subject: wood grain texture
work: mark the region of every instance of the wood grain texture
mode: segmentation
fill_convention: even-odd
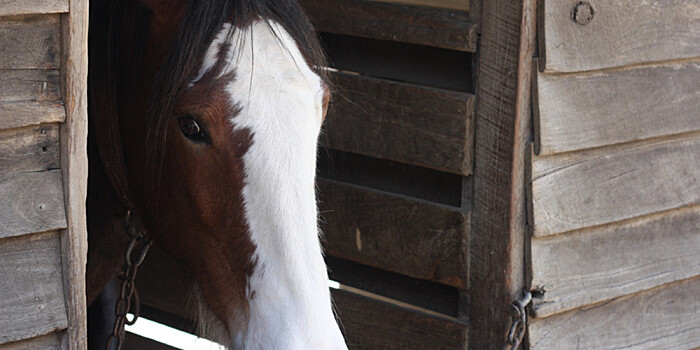
[[[60,13],[67,12],[69,7],[69,0],[0,0],[0,16],[24,15],[27,14],[37,14]]]
[[[530,319],[529,330],[530,350],[555,349],[566,347],[595,350],[612,349],[644,349],[665,350],[695,349],[700,346],[700,281],[700,277],[694,279],[674,284],[607,302],[542,319]]]
[[[430,203],[350,185],[319,179],[318,183],[319,191],[320,211],[323,217],[321,228],[324,235],[324,246],[326,254],[417,278],[435,281],[461,288],[466,288],[467,272],[467,244],[469,236],[469,215],[455,208],[430,204]]]
[[[344,290],[331,289],[332,297],[342,323],[342,327],[348,347],[353,350],[368,349],[449,349],[460,350],[465,349],[466,335],[466,325],[450,319],[427,314],[405,308],[386,302],[381,301]]]
[[[443,8],[459,10],[468,11],[470,8],[470,0],[375,0],[378,2],[405,4],[422,6],[439,8]]]
[[[0,49],[2,53],[0,57],[0,69],[60,69],[60,28],[59,15],[53,14],[49,15],[15,16],[0,18]]]
[[[695,133],[672,139],[658,140],[544,157],[534,157],[532,163],[531,199],[532,227],[535,236],[544,236],[627,219],[700,203],[700,134]]]
[[[468,21],[468,13],[459,11],[389,4],[358,0],[302,0],[301,5],[309,15],[315,28],[319,31],[331,33],[438,47],[455,50],[475,52],[477,39],[476,25]]]
[[[43,171],[60,167],[59,129],[58,125],[54,124],[10,130],[0,130],[0,180],[8,175],[17,173]]]
[[[60,254],[60,243],[56,231],[42,234],[27,235],[20,237],[0,239],[0,311],[0,344],[31,338],[67,328],[66,312],[63,293]]]
[[[538,97],[535,102],[539,126],[536,130],[536,139],[539,155],[545,155],[608,145],[699,130],[700,126],[700,61],[691,62],[573,75],[538,74],[536,87]]]
[[[326,33],[319,33],[324,49],[328,55],[333,68],[345,72],[353,72],[366,76],[459,92],[472,92],[475,84],[472,75],[472,61],[474,57],[471,53],[426,46],[408,44],[384,40],[380,40]]]
[[[536,317],[544,317],[552,314],[611,299],[700,275],[700,205],[669,212],[665,212],[616,224],[579,231],[573,234],[560,235],[550,238],[537,238],[532,240],[532,287],[546,290],[543,297],[535,300],[533,307]]]
[[[696,57],[700,56],[700,6],[695,0],[663,1],[658,0],[644,1],[607,0],[585,2],[592,6],[593,16],[588,22],[588,11],[580,7],[576,10],[579,0],[545,0],[543,7],[543,21],[541,31],[543,43],[540,48],[540,57],[547,60],[543,67],[545,71],[558,72],[584,71],[656,61]]]
[[[88,119],[87,110],[88,37],[89,0],[70,0],[70,13],[61,15],[62,71],[61,83],[66,109],[66,122],[61,127],[61,144],[63,184],[66,213],[66,229],[60,231],[64,289],[66,296],[65,300],[68,310],[68,329],[62,340],[71,349],[85,349],[87,345],[87,328],[85,282],[88,243],[87,238],[86,206],[88,169],[87,146]]]
[[[51,123],[60,123],[64,121],[66,116],[63,103],[58,101],[43,101],[39,102],[29,101],[12,101],[8,102],[0,101],[0,130],[4,129],[15,128],[32,125]]]
[[[329,112],[325,127],[325,131],[329,147],[345,151],[417,165],[464,175],[470,174],[472,166],[473,120],[473,95],[429,88],[355,75],[339,73],[333,76],[337,79],[337,95],[334,99],[335,103]]]
[[[528,1],[491,0],[482,2],[481,21],[481,36],[476,99],[474,162],[474,206],[472,212],[472,224],[469,262],[469,297],[471,301],[469,315],[469,347],[475,349],[493,349],[502,347],[508,331],[508,306],[514,297],[513,291],[521,287],[518,277],[522,272],[511,268],[519,265],[522,252],[513,252],[513,244],[518,240],[516,227],[518,218],[514,216],[513,196],[518,196],[514,184],[520,171],[515,165],[518,156],[516,152],[520,134],[516,129],[523,124],[519,119],[525,114],[517,112],[522,90],[518,88],[520,79],[523,18],[524,9],[531,5]]]
[[[66,349],[62,349],[61,344],[61,335],[64,331],[59,332],[55,332],[33,338],[4,344],[0,345],[0,350],[68,350]]]
[[[64,203],[62,179],[60,170],[51,170],[48,171],[21,173],[11,175],[0,178],[0,221],[2,225],[0,229],[0,238],[15,236],[35,232],[40,232],[59,229],[66,227],[66,215]]]
[[[61,100],[59,71],[55,70],[0,70],[0,101],[3,106],[9,101],[55,101],[57,102]],[[9,123],[5,121],[0,121],[0,123]]]

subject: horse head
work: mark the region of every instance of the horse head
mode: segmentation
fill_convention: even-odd
[[[106,32],[113,52],[112,75],[114,109],[117,113],[128,182],[141,217],[156,243],[188,267],[194,277],[201,322],[205,322],[217,339],[233,348],[258,349],[346,349],[331,306],[327,272],[320,245],[315,192],[315,168],[318,137],[330,93],[319,70],[323,63],[318,44],[305,16],[294,0],[255,1],[213,0],[209,1],[143,0],[133,6],[115,5],[128,21],[111,21],[119,25]]]

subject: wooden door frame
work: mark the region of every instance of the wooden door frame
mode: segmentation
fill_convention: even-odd
[[[500,349],[505,345],[510,319],[507,307],[525,285],[526,217],[525,178],[525,152],[532,136],[530,110],[531,62],[535,47],[536,0],[486,0],[481,3],[480,26],[481,37],[478,52],[474,161],[474,200],[470,248],[469,319],[469,347],[476,349]]]
[[[60,232],[63,271],[64,291],[68,320],[68,327],[62,338],[62,349],[87,349],[87,321],[85,287],[85,276],[87,257],[87,241],[86,208],[88,166],[87,151],[87,102],[88,10],[89,0],[69,0],[69,12],[61,15],[62,60],[61,73],[62,95],[66,110],[66,121],[61,126],[60,144],[61,148],[61,167],[63,175],[64,197],[67,221],[67,227]]]

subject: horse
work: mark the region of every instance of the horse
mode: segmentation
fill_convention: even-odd
[[[89,305],[99,299],[100,293],[122,270],[125,251],[132,241],[125,219],[135,215],[150,239],[188,268],[193,277],[194,316],[209,333],[205,335],[232,349],[347,349],[333,310],[320,240],[315,192],[315,170],[318,136],[326,113],[330,90],[324,71],[325,59],[311,24],[295,0],[92,0],[90,4],[89,65],[89,108],[88,261],[86,277],[86,292]],[[104,341],[89,339],[91,348],[105,348]]]

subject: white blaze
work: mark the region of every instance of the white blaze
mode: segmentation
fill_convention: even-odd
[[[347,349],[332,310],[326,269],[319,240],[315,191],[315,172],[317,141],[322,121],[323,88],[321,79],[309,68],[293,39],[278,23],[257,21],[248,28],[235,29],[227,59],[233,59],[227,71],[235,70],[235,79],[227,85],[226,91],[239,112],[230,119],[235,130],[248,129],[253,134],[252,144],[244,157],[245,179],[243,194],[246,217],[252,240],[256,247],[257,265],[249,281],[251,293],[249,325],[243,334],[231,334],[234,349],[244,344],[245,349]],[[205,59],[205,66],[211,67],[225,35],[219,34]],[[231,322],[235,322],[236,316],[231,314]]]

